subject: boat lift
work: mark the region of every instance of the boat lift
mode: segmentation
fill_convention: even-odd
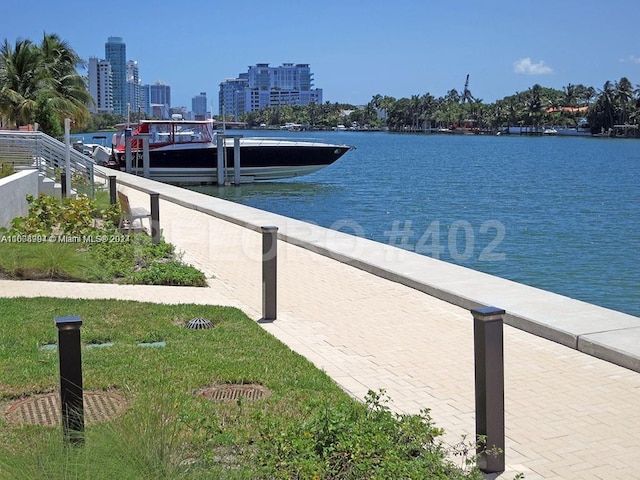
[[[237,186],[241,184],[241,178],[240,171],[241,167],[240,140],[244,135],[236,135],[220,133],[216,133],[217,149],[217,185],[224,186],[231,184],[227,180],[227,169],[226,139],[233,139],[234,153],[234,171],[233,184]],[[125,172],[139,174],[139,163],[137,158],[135,164],[135,173],[132,164],[132,140],[134,139],[130,127],[125,130]],[[149,142],[150,134],[136,134],[135,139],[142,139],[142,157],[143,171],[142,175],[145,179],[150,177]]]

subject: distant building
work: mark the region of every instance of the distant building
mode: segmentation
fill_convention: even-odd
[[[110,63],[112,72],[113,102],[114,113],[123,115],[127,115],[127,92],[126,49],[126,45],[121,37],[108,37],[108,41],[105,45],[105,59]]]
[[[88,65],[88,89],[90,94],[93,99],[94,103],[89,109],[91,113],[113,113],[113,107],[112,71],[110,62],[106,60],[100,60],[95,57],[90,57]]]
[[[138,65],[137,61],[128,60],[126,64],[126,98],[131,112],[135,113],[144,111],[143,104],[141,100],[141,89]]]
[[[151,111],[150,113],[152,117],[162,119],[169,119],[169,111],[171,104],[171,87],[162,82],[158,81],[151,85],[148,85],[149,97],[149,103],[151,107]]]
[[[247,111],[245,99],[248,88],[248,79],[246,78],[246,74],[240,74],[240,78],[234,79],[228,79],[220,84],[219,97],[219,114],[231,118],[238,119],[241,114]]]
[[[268,63],[261,63],[248,67],[247,73],[240,74],[238,78],[226,80],[220,84],[219,99],[219,108],[220,114],[231,115],[237,120],[240,114],[259,110],[271,106],[322,104],[322,89],[313,88],[313,75],[310,70],[309,64],[301,64],[285,63],[278,67],[270,67]]]
[[[192,111],[196,120],[205,120],[207,117],[207,99],[206,92],[200,92],[200,94],[192,98]]]

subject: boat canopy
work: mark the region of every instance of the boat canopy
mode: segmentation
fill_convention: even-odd
[[[214,142],[214,125],[212,121],[169,121],[150,120],[144,121],[132,128],[132,138],[141,135],[148,135],[150,148],[156,148],[160,146],[171,144],[210,143]],[[114,134],[113,143],[114,147],[120,151],[124,151],[125,145],[125,134],[126,125],[119,125],[119,132]],[[137,150],[142,149],[142,142],[139,140],[132,140],[132,150]]]

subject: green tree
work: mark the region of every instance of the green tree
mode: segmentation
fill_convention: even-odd
[[[41,124],[43,130],[54,135],[59,133],[64,118],[70,117],[79,126],[85,125],[90,117],[87,107],[92,101],[82,77],[75,69],[83,65],[82,60],[67,43],[54,34],[45,34],[39,46],[28,40],[16,40],[13,48],[6,38],[0,49],[0,115],[4,122],[16,127],[35,122]],[[57,126],[53,120],[57,116]]]
[[[34,121],[35,117],[37,92],[45,85],[41,76],[41,55],[38,48],[29,40],[16,40],[13,48],[6,38],[0,49],[0,115],[3,123],[16,128]]]

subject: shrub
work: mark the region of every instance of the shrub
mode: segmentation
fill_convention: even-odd
[[[367,478],[438,479],[482,479],[481,475],[475,467],[466,472],[447,459],[449,453],[440,440],[444,430],[435,427],[427,408],[416,415],[404,415],[394,414],[387,405],[388,399],[383,392],[377,393],[370,391],[366,397],[366,405],[353,404],[327,405],[323,408],[308,407],[312,413],[307,421],[299,423],[288,423],[275,417],[262,419],[257,456],[264,467],[263,473],[266,478],[304,478],[357,479]]]
[[[183,264],[175,260],[171,260],[167,262],[157,262],[152,264],[146,269],[134,273],[132,279],[135,284],[161,285],[188,286],[206,286],[206,279],[204,274],[193,266]]]

